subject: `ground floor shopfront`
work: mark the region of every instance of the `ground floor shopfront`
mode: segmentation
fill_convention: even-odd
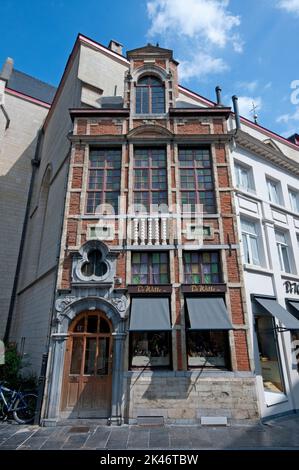
[[[262,417],[265,418],[291,412],[298,412],[299,408],[299,316],[299,301],[297,287],[297,283],[286,278],[276,279],[276,289],[273,289],[273,281],[271,275],[262,275],[247,273],[247,298],[252,320],[252,340],[253,344],[258,395]]]
[[[56,301],[57,319],[52,331],[45,393],[41,421],[46,425],[54,425],[64,419],[96,418],[103,419],[112,424],[147,422],[157,421],[167,423],[199,423],[203,417],[225,418],[229,420],[256,420],[259,415],[257,402],[255,378],[251,370],[238,370],[238,354],[244,354],[244,350],[240,352],[236,339],[243,330],[235,332],[225,297],[226,286],[220,285],[214,288],[193,289],[189,286],[180,286],[180,303],[182,310],[179,323],[175,321],[176,313],[172,310],[178,296],[172,286],[157,286],[140,291],[136,285],[125,290],[98,289],[78,290],[66,295],[62,294]]]

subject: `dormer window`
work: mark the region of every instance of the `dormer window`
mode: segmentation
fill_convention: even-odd
[[[164,86],[162,82],[159,78],[152,76],[144,76],[138,80],[136,87],[136,114],[160,114],[165,112],[165,93]]]

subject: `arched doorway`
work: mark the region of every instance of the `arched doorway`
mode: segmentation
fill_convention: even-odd
[[[69,336],[67,341],[65,357],[61,412],[64,417],[75,418],[109,418],[111,411],[112,367],[112,324],[100,310],[82,313],[71,323],[69,330]]]

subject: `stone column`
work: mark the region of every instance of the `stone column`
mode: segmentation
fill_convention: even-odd
[[[112,382],[112,397],[111,410],[110,425],[121,425],[122,423],[121,409],[123,389],[123,359],[124,341],[126,338],[126,333],[119,333],[115,332],[117,333],[112,333],[113,343],[113,359]]]
[[[59,418],[59,409],[61,394],[64,365],[65,350],[66,346],[66,341],[68,337],[68,333],[59,333],[57,334],[52,334],[52,360],[47,375],[49,381],[47,402],[45,416],[42,420],[44,425],[49,426],[55,426],[57,421]]]

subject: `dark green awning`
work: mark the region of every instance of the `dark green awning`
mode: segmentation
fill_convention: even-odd
[[[193,297],[195,298],[187,298],[187,305],[190,324],[190,330],[228,330],[233,329],[223,298],[219,297],[199,298]]]
[[[263,298],[255,297],[256,302],[260,305],[270,314],[278,319],[284,326],[286,328],[290,330],[295,329],[299,329],[299,321],[290,313],[279,304],[275,299]]]
[[[130,323],[129,331],[164,331],[171,330],[169,303],[169,298],[160,297],[154,298],[145,298],[133,298],[132,301]]]

